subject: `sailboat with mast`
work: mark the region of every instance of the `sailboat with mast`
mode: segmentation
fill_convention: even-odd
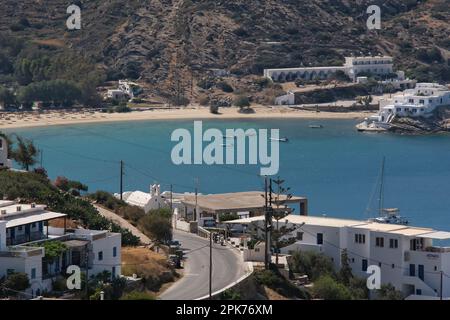
[[[406,225],[410,222],[404,217],[399,214],[400,210],[397,208],[384,208],[384,186],[385,164],[385,157],[383,157],[382,162],[381,170],[379,178],[380,184],[379,188],[378,207],[378,216],[373,218],[369,218],[369,221],[380,223],[391,224]],[[372,200],[373,195],[370,199]]]

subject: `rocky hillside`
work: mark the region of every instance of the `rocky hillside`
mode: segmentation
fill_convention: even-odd
[[[240,79],[250,79],[254,75],[261,76],[263,68],[308,65],[341,64],[345,55],[382,53],[395,56],[397,67],[407,70],[408,74],[422,80],[450,81],[449,59],[450,55],[450,0],[312,0],[308,1],[288,0],[156,0],[152,1],[140,0],[121,1],[117,0],[2,0],[2,12],[0,16],[0,33],[21,37],[48,48],[73,50],[83,54],[104,70],[110,80],[124,77],[141,79],[156,96],[173,94],[177,90],[181,90],[190,98],[198,98],[198,84],[207,71],[214,68],[224,69],[239,77],[233,84],[243,91],[249,82],[240,83]],[[67,6],[72,3],[78,4],[82,9],[82,31],[67,31],[65,26]],[[369,31],[366,26],[366,8],[372,4],[378,4],[382,10],[382,30]]]

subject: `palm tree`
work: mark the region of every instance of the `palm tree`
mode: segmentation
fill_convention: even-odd
[[[17,149],[12,150],[11,157],[22,166],[22,168],[28,171],[30,166],[34,165],[37,161],[36,159],[39,153],[37,149],[34,145],[32,141],[21,137],[16,134],[17,144]]]

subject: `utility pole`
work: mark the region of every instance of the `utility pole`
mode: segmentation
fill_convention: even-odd
[[[264,229],[265,235],[265,260],[264,258],[265,265],[265,269],[268,270],[269,263],[268,262],[268,189],[267,191],[268,187],[267,176],[265,178],[265,187],[264,185],[265,192],[264,196],[265,202],[264,208],[265,212],[265,225]]]
[[[170,184],[170,207],[172,214],[173,212],[173,186],[174,185]]]
[[[212,254],[212,240],[213,234],[214,233],[210,232],[210,257],[209,274],[209,299],[212,300],[212,261],[213,263]]]
[[[198,178],[195,178],[195,200],[194,217],[194,221],[197,221],[197,213],[198,197]]]
[[[86,300],[90,300],[89,297],[89,260],[89,249],[90,241],[86,246],[85,256],[86,272],[85,286],[85,290]]]
[[[121,159],[120,164],[120,200],[123,200],[123,176],[124,172],[123,171],[124,163]]]
[[[441,269],[440,274],[440,300],[443,300],[443,272]]]

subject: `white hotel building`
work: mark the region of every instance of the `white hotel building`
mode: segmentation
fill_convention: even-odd
[[[380,100],[380,108],[378,113],[368,118],[360,125],[364,126],[377,125],[384,128],[387,125],[396,117],[409,117],[413,118],[422,117],[431,117],[436,109],[441,106],[450,106],[450,91],[448,87],[434,83],[417,83],[415,88],[407,90],[393,96],[392,98],[384,100]]]
[[[38,296],[52,289],[52,282],[59,276],[66,273],[67,267],[71,265],[80,266],[82,270],[86,270],[86,262],[89,269],[90,276],[106,271],[110,272],[112,277],[121,276],[121,234],[107,231],[80,229],[57,228],[49,226],[49,221],[56,219],[64,219],[64,225],[67,214],[48,211],[44,205],[26,204],[18,204],[13,201],[0,200],[0,278],[16,272],[26,273],[30,282],[30,288],[25,292],[31,296]],[[45,261],[45,250],[42,244],[48,241],[59,241],[65,244],[66,250],[57,258],[51,262]]]
[[[372,57],[345,57],[345,62],[344,66],[305,67],[289,68],[265,69],[264,72],[264,76],[271,79],[276,82],[285,81],[294,81],[297,79],[309,80],[320,79],[327,79],[333,75],[336,71],[342,71],[349,76],[351,80],[356,81],[359,74],[387,75],[393,73],[393,58],[388,56],[376,56]]]
[[[391,284],[404,293],[405,297],[425,299],[437,299],[441,293],[441,271],[442,273],[442,294],[444,298],[450,298],[450,247],[442,247],[433,245],[433,240],[450,240],[450,232],[436,231],[432,229],[365,221],[351,220],[333,218],[295,215],[290,215],[281,220],[279,224],[298,225],[305,224],[295,231],[296,243],[282,249],[281,253],[291,253],[295,251],[306,251],[310,250],[323,253],[331,258],[336,268],[340,267],[342,249],[347,249],[350,265],[354,275],[365,278],[369,276],[366,272],[368,266],[377,264],[381,269],[381,284]],[[255,223],[262,223],[263,216],[231,221],[227,223],[239,223],[244,224]]]

